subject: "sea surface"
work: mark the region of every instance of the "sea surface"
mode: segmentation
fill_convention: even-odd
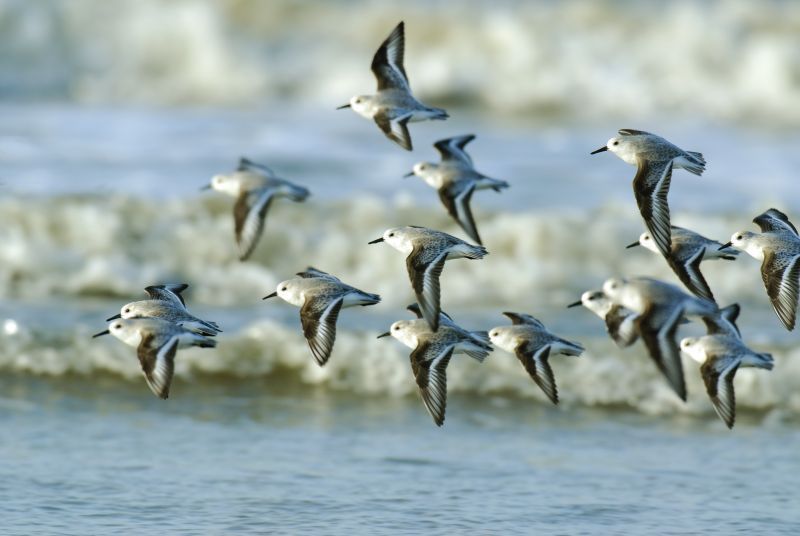
[[[797,45],[800,10],[793,1],[580,2],[470,1],[456,14],[450,2],[223,1],[125,2],[0,0],[0,427],[0,534],[710,534],[800,534],[800,355],[799,334],[784,330],[769,304],[755,258],[703,263],[703,271],[721,306],[742,304],[739,326],[749,347],[775,356],[774,371],[743,369],[736,374],[737,426],[729,431],[712,410],[696,363],[684,359],[689,395],[685,404],[673,394],[640,344],[619,350],[593,313],[567,306],[611,276],[649,276],[680,284],[660,257],[642,248],[624,249],[644,231],[630,186],[635,170],[609,153],[590,156],[622,127],[654,131],[709,161],[702,178],[677,169],[669,192],[673,221],[724,243],[770,206],[800,221],[800,67]],[[468,148],[480,172],[510,182],[508,191],[475,193],[472,205],[488,257],[447,263],[442,279],[442,306],[459,324],[474,330],[507,324],[503,311],[530,312],[562,336],[587,347],[582,358],[553,357],[561,402],[552,406],[513,356],[498,349],[482,364],[458,355],[449,366],[446,424],[436,428],[419,399],[405,347],[391,338],[377,339],[413,300],[402,255],[384,244],[367,245],[389,227],[411,224],[432,227],[466,238],[442,208],[435,192],[417,178],[402,178],[416,162],[438,160],[433,141],[466,132],[478,135]],[[145,298],[144,286],[185,281],[189,310],[222,326],[217,348],[180,350],[169,400],[156,399],[144,383],[135,350],[110,337],[91,339],[125,303]],[[415,151],[407,153],[387,140],[371,122],[335,107],[374,86],[367,67],[375,46],[401,18],[407,22],[406,66],[414,89],[425,102],[449,109],[449,121],[410,125]],[[342,311],[333,355],[324,369],[315,364],[300,328],[297,308],[278,300],[261,301],[279,283],[311,264],[384,299],[379,305]],[[249,262],[237,261],[230,197],[202,189],[215,174],[233,170],[244,155],[313,192],[304,204],[278,199],[271,208],[262,239]],[[701,324],[681,326],[680,337],[704,333]]]

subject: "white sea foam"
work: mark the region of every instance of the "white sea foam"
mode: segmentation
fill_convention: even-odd
[[[387,246],[366,244],[390,224],[422,224],[460,234],[444,213],[364,197],[328,204],[309,200],[307,209],[276,205],[251,262],[236,261],[230,206],[225,199],[199,198],[158,202],[134,198],[34,197],[0,201],[0,293],[26,304],[49,303],[45,311],[13,319],[15,329],[1,335],[0,370],[49,375],[108,373],[132,381],[142,381],[134,350],[111,340],[91,340],[88,335],[104,328],[102,318],[117,311],[120,304],[142,296],[142,287],[160,281],[184,281],[191,284],[191,308],[207,311],[211,320],[221,320],[215,313],[237,319],[224,324],[217,349],[180,351],[177,367],[178,381],[190,381],[194,375],[248,377],[287,372],[307,383],[362,393],[396,396],[414,393],[406,348],[374,337],[394,320],[408,316],[403,307],[413,299],[402,255]],[[640,346],[622,351],[605,336],[603,325],[587,311],[563,308],[583,290],[596,287],[611,274],[647,274],[674,281],[674,277],[661,258],[645,250],[625,250],[623,246],[640,234],[641,222],[629,211],[606,208],[584,214],[483,213],[479,224],[490,255],[478,263],[462,259],[448,264],[442,278],[443,306],[458,319],[465,316],[473,330],[506,323],[499,311],[516,310],[537,314],[558,332],[587,346],[585,357],[553,359],[564,405],[623,406],[651,413],[690,412],[713,416],[696,365],[685,360],[690,399],[686,406],[675,398]],[[736,300],[744,304],[740,326],[749,345],[775,354],[776,364],[773,372],[745,370],[736,375],[737,403],[741,409],[780,409],[792,414],[799,413],[800,352],[772,314],[760,279],[758,263],[745,257],[733,262],[720,261],[702,264],[710,284],[723,305]],[[300,329],[295,310],[259,300],[281,280],[310,264],[331,272],[362,289],[383,295],[383,303],[368,310],[354,309],[342,314],[333,357],[324,369],[314,363]],[[540,400],[541,394],[512,355],[497,351],[482,367],[468,359],[455,359],[449,372],[451,391],[479,395],[502,393]],[[676,221],[720,238],[741,225],[741,217],[675,214]],[[108,303],[94,321],[74,308],[90,299]]]
[[[0,3],[0,47],[9,52],[0,67],[8,73],[0,90],[5,95],[73,98],[83,102],[210,103],[253,103],[268,99],[292,98],[331,106],[357,91],[367,91],[374,84],[366,67],[377,44],[401,17],[406,20],[409,34],[407,64],[417,94],[436,104],[469,103],[514,115],[525,114],[631,117],[675,111],[724,119],[754,120],[796,123],[800,118],[800,63],[795,49],[800,10],[793,1],[754,2],[743,0],[710,3],[700,0],[673,3],[608,0],[592,2],[471,2],[468,9],[453,11],[451,4],[412,0],[395,10],[383,3],[297,2],[290,0],[262,2],[76,2],[9,0]]]

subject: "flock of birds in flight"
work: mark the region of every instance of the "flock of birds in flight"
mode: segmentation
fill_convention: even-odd
[[[726,245],[671,224],[667,198],[673,170],[682,169],[701,176],[706,164],[701,153],[685,151],[657,135],[624,128],[593,154],[608,151],[637,168],[632,187],[647,230],[635,243],[661,255],[690,292],[653,278],[607,279],[600,290],[587,291],[572,306],[582,305],[604,320],[608,334],[621,347],[631,346],[640,337],[659,371],[682,401],[687,399],[681,352],[696,360],[714,409],[730,429],[735,419],[734,377],[739,367],[773,368],[772,356],[746,347],[737,326],[738,304],[720,308],[699,268],[702,261],[712,259],[735,260],[741,250],[762,261],[762,276],[771,304],[786,329],[794,329],[800,280],[800,236],[786,215],[773,208],[754,218],[762,233],[737,232]],[[446,369],[453,354],[462,353],[482,362],[496,346],[516,355],[532,379],[553,403],[559,402],[556,382],[548,359],[553,355],[580,356],[584,347],[551,333],[542,322],[528,314],[505,312],[512,324],[485,331],[467,331],[456,324],[440,307],[440,277],[447,260],[462,258],[477,260],[487,255],[469,206],[473,192],[488,188],[499,192],[509,184],[478,173],[464,147],[475,137],[467,134],[442,140],[433,144],[442,156],[439,163],[419,162],[407,176],[416,175],[437,191],[446,210],[478,246],[437,230],[415,226],[391,228],[369,244],[386,243],[406,256],[406,265],[416,302],[407,307],[417,318],[394,322],[387,333],[411,349],[411,366],[422,400],[437,426],[444,423],[446,403]],[[193,346],[215,347],[219,326],[191,315],[181,294],[188,284],[147,286],[148,299],[127,304],[111,319],[107,330],[94,336],[110,334],[136,349],[147,384],[158,397],[168,398],[177,349]],[[375,122],[388,138],[409,151],[413,147],[407,126],[408,122],[447,119],[446,111],[424,105],[413,97],[404,68],[404,25],[401,21],[375,53],[371,67],[377,81],[377,93],[370,96],[355,96],[344,106]],[[278,284],[276,290],[263,299],[278,297],[300,308],[300,322],[314,359],[322,367],[333,351],[338,315],[343,308],[378,304],[381,297],[346,284],[332,275],[311,267]],[[307,198],[309,190],[277,177],[271,169],[242,157],[235,173],[215,175],[207,187],[235,197],[234,211],[235,235],[241,260],[247,260],[259,240],[271,201],[284,196],[299,203]],[[677,329],[696,316],[704,321],[708,335],[677,340]]]

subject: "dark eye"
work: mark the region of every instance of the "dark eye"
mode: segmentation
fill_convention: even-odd
[[[736,239],[739,240],[741,240],[743,238],[742,235],[737,235]]]
[[[121,329],[122,325],[118,323],[116,324],[115,324],[114,328],[117,329]]]
[[[614,141],[613,144],[615,146],[617,146],[619,142],[618,141]]]
[[[396,326],[392,329],[396,331],[400,329],[400,327],[398,326]]]
[[[359,98],[354,102],[359,103],[361,103],[361,99]]]
[[[388,233],[390,234],[387,236],[392,237],[394,236],[394,233]]]
[[[287,291],[287,286],[286,288],[285,286],[281,288],[281,291]]]
[[[130,311],[129,307],[128,309],[127,307],[124,311],[124,313],[129,313]]]

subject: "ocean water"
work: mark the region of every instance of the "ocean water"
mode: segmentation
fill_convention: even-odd
[[[737,423],[729,432],[711,409],[696,363],[684,361],[690,399],[679,402],[638,344],[620,351],[591,312],[565,307],[611,276],[647,275],[678,283],[658,255],[625,247],[643,232],[630,185],[635,170],[610,154],[588,155],[623,127],[651,130],[705,156],[709,164],[702,178],[677,170],[670,194],[673,221],[724,242],[737,230],[753,230],[752,217],[774,206],[799,219],[800,71],[796,49],[800,12],[793,2],[470,2],[458,17],[448,17],[451,3],[411,1],[402,9],[372,2],[0,2],[0,73],[0,135],[0,427],[0,534],[226,534],[230,533],[443,534],[797,534],[800,530],[796,476],[800,470],[800,355],[796,333],[784,331],[769,304],[755,259],[704,263],[703,271],[721,305],[741,303],[740,327],[748,345],[775,356],[774,371],[743,369],[736,375]],[[472,198],[476,219],[489,254],[484,260],[449,262],[442,277],[443,308],[465,327],[484,330],[507,322],[501,311],[529,312],[588,350],[581,358],[553,358],[562,403],[552,407],[513,356],[498,349],[482,364],[457,356],[449,368],[446,425],[437,429],[418,398],[405,347],[392,339],[377,339],[413,299],[402,255],[385,245],[366,245],[390,226],[420,224],[463,236],[422,180],[401,178],[416,162],[439,157],[430,144],[443,136],[477,133],[469,149],[479,170],[512,184],[504,193],[479,192]],[[218,348],[180,350],[169,401],[156,400],[143,381],[135,351],[110,337],[91,339],[123,304],[143,298],[145,285],[187,281],[189,310],[222,326]],[[406,19],[410,81],[431,104],[447,106],[451,120],[411,125],[415,152],[401,151],[361,117],[334,108],[373,84],[366,67],[376,42],[401,18]],[[300,329],[297,309],[278,300],[261,301],[279,283],[310,264],[384,298],[380,305],[343,311],[332,358],[323,369],[314,363]],[[236,261],[231,198],[199,189],[216,173],[232,170],[241,155],[260,161],[313,192],[305,203],[274,202],[260,243],[248,263]],[[682,326],[681,336],[703,333],[701,325]]]

